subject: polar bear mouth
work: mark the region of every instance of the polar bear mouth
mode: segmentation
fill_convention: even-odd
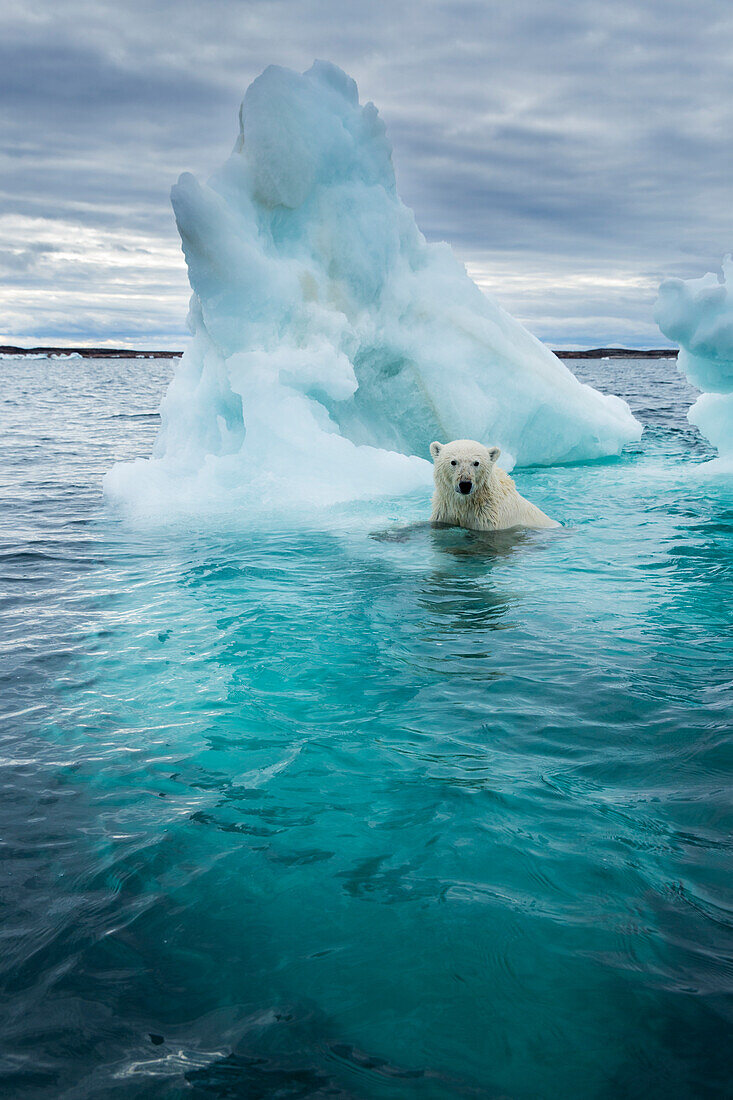
[[[473,482],[466,480],[461,480],[457,486],[457,491],[463,495],[468,495],[471,491],[473,487]]]

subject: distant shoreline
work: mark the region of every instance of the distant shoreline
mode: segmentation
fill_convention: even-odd
[[[96,358],[137,358],[154,359],[181,358],[183,351],[168,351],[90,347],[67,347],[43,346],[24,348],[8,345],[0,345],[0,355],[23,356],[42,355],[46,356]]]
[[[41,355],[66,357],[77,356],[84,358],[164,359],[181,358],[183,351],[171,351],[103,348],[97,347],[41,347],[23,348],[10,345],[0,345],[0,355],[21,356]],[[642,358],[657,359],[678,357],[678,348],[636,349],[612,347],[581,350],[553,350],[554,354],[561,359]]]
[[[651,359],[676,358],[678,354],[678,348],[646,349],[613,348],[599,348],[583,350],[559,350],[553,349],[553,353],[560,359],[630,358],[636,359],[647,358]]]

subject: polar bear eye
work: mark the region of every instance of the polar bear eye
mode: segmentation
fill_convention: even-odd
[[[451,460],[451,464],[452,466],[456,466],[457,464],[457,460]]]
[[[474,461],[473,464],[474,467],[478,467],[479,466],[479,462],[478,461]]]

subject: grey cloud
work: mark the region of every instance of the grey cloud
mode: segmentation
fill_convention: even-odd
[[[228,154],[236,133],[236,111],[247,84],[270,62],[306,69],[315,56],[329,58],[348,70],[386,118],[401,192],[429,239],[447,239],[493,293],[543,338],[556,342],[580,343],[631,338],[660,341],[650,314],[655,282],[667,274],[692,275],[714,266],[733,242],[728,150],[733,119],[733,12],[716,0],[661,0],[572,3],[557,0],[380,2],[356,6],[329,0],[181,0],[150,5],[139,0],[67,0],[62,6],[45,0],[30,9],[8,0],[0,38],[0,116],[2,248],[14,269],[15,294],[4,300],[7,335],[34,341],[53,329],[45,293],[57,280],[64,284],[66,326],[88,325],[89,340],[110,334],[132,341],[182,333],[185,314],[185,277],[168,203],[169,186],[184,168],[204,177]],[[72,226],[109,235],[110,265],[105,269],[101,244],[93,295],[81,261],[33,259],[30,223],[49,241]],[[137,315],[140,280],[147,279],[157,302],[146,322]],[[155,274],[141,260],[160,252],[166,263]],[[104,282],[117,288],[127,279],[132,310]],[[122,231],[139,236],[126,255]]]

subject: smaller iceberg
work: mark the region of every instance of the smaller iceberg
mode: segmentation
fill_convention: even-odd
[[[389,142],[375,106],[360,104],[356,84],[336,66],[317,61],[306,74],[271,66],[249,86],[240,111],[240,134],[230,158],[205,185],[184,173],[171,194],[192,290],[189,321],[193,336],[161,407],[161,431],[151,460],[115,466],[104,481],[108,495],[146,509],[176,505],[203,511],[218,501],[228,509],[278,512],[428,490],[433,478],[427,450],[433,439],[473,438],[502,447],[504,466],[579,462],[617,454],[642,431],[625,402],[580,383],[554,354],[477,288],[446,244],[428,244],[397,192]]]
[[[680,346],[678,364],[693,386],[703,391],[688,413],[688,418],[718,450],[718,458],[704,465],[710,473],[733,474],[733,261],[728,254],[723,260],[721,273],[707,273],[702,278],[684,281],[676,278],[667,279],[661,284],[655,310],[655,319],[663,334]]]

